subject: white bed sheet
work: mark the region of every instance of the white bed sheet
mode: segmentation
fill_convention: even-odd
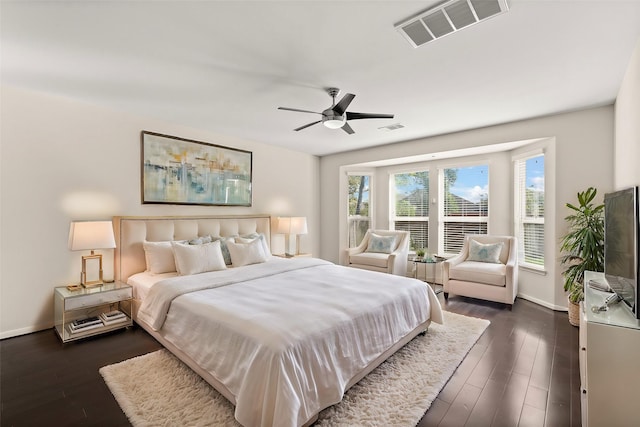
[[[156,283],[165,279],[178,276],[177,272],[155,274],[146,271],[144,272],[138,273],[131,276],[127,279],[127,284],[131,285],[133,289],[133,296],[135,299],[144,300],[146,297],[151,287]]]
[[[235,397],[235,417],[244,427],[263,426],[301,426],[324,408],[340,401],[349,381],[367,365],[395,343],[428,319],[442,323],[442,312],[438,300],[430,287],[423,282],[396,276],[339,266],[317,259],[276,260],[236,270],[173,278],[159,282],[152,287],[138,314],[143,321],[162,333],[165,338],[186,353],[228,389]],[[165,294],[170,300],[168,304],[160,294]]]

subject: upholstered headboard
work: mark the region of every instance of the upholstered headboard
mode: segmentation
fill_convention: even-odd
[[[146,267],[144,250],[142,244],[145,240],[150,241],[188,240],[205,235],[228,237],[249,234],[255,232],[264,234],[270,248],[271,224],[271,217],[267,215],[253,215],[249,216],[204,216],[182,217],[114,217],[113,221],[116,246],[114,257],[114,279],[126,282],[131,275],[144,271]]]

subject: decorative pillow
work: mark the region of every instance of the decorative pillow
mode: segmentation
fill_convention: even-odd
[[[235,238],[235,242],[244,243],[249,243],[256,239],[260,239],[265,256],[267,259],[271,257],[271,253],[264,234],[260,233],[251,233],[251,234],[238,237]]]
[[[235,237],[212,237],[213,242],[214,241],[219,241],[221,246],[221,250],[226,265],[231,265],[232,263],[230,254],[228,248],[227,243],[230,242],[234,242]]]
[[[227,244],[231,257],[232,263],[234,267],[238,267],[246,265],[265,262],[267,258],[264,252],[260,239],[255,239],[249,243],[237,243],[229,241]]]
[[[504,243],[502,242],[491,244],[483,244],[476,241],[470,238],[469,245],[469,254],[467,260],[470,261],[474,261],[490,263],[501,263],[500,256]]]
[[[155,242],[143,241],[143,247],[145,252],[145,256],[147,271],[153,274],[158,274],[172,272],[176,272],[176,266],[172,249],[171,242],[169,241]]]
[[[226,267],[221,250],[220,241],[195,245],[172,242],[172,247],[175,258],[175,262],[179,276],[189,275],[213,271],[224,270]]]
[[[188,242],[190,245],[194,245],[210,243],[212,242],[212,237],[209,235],[205,236],[201,236],[191,240]]]
[[[389,254],[395,249],[396,243],[396,236],[382,236],[371,233],[366,251],[367,252],[385,253]]]

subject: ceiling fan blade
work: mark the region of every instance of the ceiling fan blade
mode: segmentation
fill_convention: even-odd
[[[290,111],[308,113],[319,114],[323,115],[322,114],[321,112],[317,112],[306,110],[298,109],[283,107],[278,107],[279,110],[283,110]]]
[[[320,120],[313,122],[302,126],[293,130],[298,131],[299,131],[316,124],[321,122],[321,120]]]
[[[394,114],[386,114],[366,113],[348,112],[346,113],[347,117],[347,120],[366,119],[385,119],[394,118]]]
[[[341,127],[345,132],[349,134],[353,134],[355,133],[353,129],[349,126],[349,124],[345,122],[345,124]]]
[[[349,105],[355,97],[355,95],[353,94],[348,93],[343,96],[343,98],[331,109],[339,115],[343,115]]]

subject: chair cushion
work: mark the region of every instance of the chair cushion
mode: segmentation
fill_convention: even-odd
[[[506,266],[503,264],[498,264],[473,261],[465,261],[461,263],[450,267],[449,276],[449,280],[456,280],[480,283],[497,286],[506,286]]]
[[[469,249],[468,260],[489,263],[500,263],[500,256],[504,243],[502,242],[490,244],[486,244],[480,243],[472,239],[469,239]]]
[[[350,256],[349,262],[352,264],[368,265],[377,267],[386,268],[388,264],[389,254],[379,253],[365,252],[356,254]]]
[[[366,252],[377,253],[389,254],[395,250],[396,244],[396,236],[382,236],[372,233],[371,233],[366,251]]]

